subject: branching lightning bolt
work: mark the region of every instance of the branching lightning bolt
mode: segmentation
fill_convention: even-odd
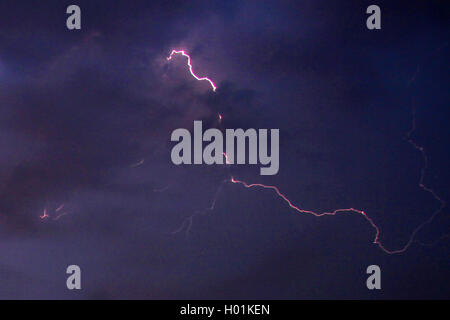
[[[47,213],[47,210],[48,209],[44,208],[43,214],[38,217],[43,220],[44,220],[50,217]]]
[[[230,180],[223,181],[219,186],[214,196],[211,206],[203,210],[197,212],[187,218],[178,230],[172,233],[178,233],[186,227],[186,235],[188,235],[191,228],[195,216],[201,214],[214,210],[217,199],[224,182],[230,182],[234,184],[239,184],[247,188],[259,188],[273,190],[283,201],[287,203],[289,207],[302,214],[309,214],[317,217],[328,216],[333,216],[341,213],[345,213],[361,215],[372,227],[375,231],[375,236],[373,242],[384,252],[391,255],[405,252],[410,247],[412,243],[416,242],[422,245],[421,241],[415,240],[416,235],[423,227],[432,222],[435,217],[443,210],[446,205],[445,201],[440,198],[435,191],[425,185],[424,182],[426,171],[428,167],[428,158],[423,147],[419,145],[411,138],[416,128],[415,107],[413,103],[412,116],[412,123],[410,131],[406,135],[407,142],[420,152],[424,163],[421,172],[419,180],[419,187],[426,192],[432,195],[434,199],[440,203],[439,207],[429,218],[414,229],[405,245],[399,249],[393,250],[387,249],[380,240],[380,235],[381,231],[370,216],[363,210],[352,208],[337,209],[333,211],[318,213],[310,210],[306,210],[295,205],[275,186],[256,183],[249,183],[236,179],[232,176]],[[201,78],[195,75],[192,69],[191,58],[184,50],[173,50],[167,60],[171,60],[174,54],[180,54],[186,57],[190,72],[193,77],[200,81],[204,80],[209,82],[214,92],[217,88],[213,81],[205,76]],[[225,164],[229,163],[227,154],[224,151]],[[222,122],[223,116],[219,114],[219,123]],[[415,80],[417,72],[416,73],[408,85]],[[448,238],[447,234],[438,240]]]
[[[38,217],[42,220],[47,220],[51,219],[54,220],[58,220],[62,217],[70,213],[67,211],[62,210],[65,209],[66,205],[63,203],[54,210],[52,214],[47,213],[51,210],[44,208],[43,213],[43,214]]]
[[[333,216],[339,213],[347,213],[360,215],[375,229],[375,236],[373,242],[384,252],[388,254],[396,254],[405,252],[415,241],[421,244],[421,242],[415,240],[415,236],[423,227],[432,222],[436,215],[440,213],[446,205],[445,201],[440,198],[434,190],[424,185],[425,176],[428,165],[428,158],[423,147],[417,144],[411,137],[416,128],[415,106],[413,104],[412,117],[412,123],[410,131],[406,134],[406,140],[417,150],[421,153],[424,164],[422,168],[418,186],[423,190],[431,194],[440,204],[439,208],[424,222],[414,229],[405,245],[399,249],[394,250],[390,250],[385,247],[380,240],[380,229],[375,223],[371,217],[363,210],[352,208],[335,209],[334,211],[318,213],[313,211],[302,209],[294,204],[275,186],[256,183],[251,184],[244,181],[238,180],[233,177],[228,181],[234,184],[239,184],[247,188],[259,188],[272,190],[293,209],[299,213],[313,215],[317,217],[328,216]],[[214,210],[218,195],[222,189],[223,181],[216,192],[213,199],[211,206],[188,217],[179,229],[173,233],[177,233],[181,231],[187,223],[186,234],[188,234],[192,226],[193,219],[196,215],[201,214]],[[181,54],[187,57],[189,69],[192,75],[198,80],[207,80],[211,85],[214,91],[216,91],[216,87],[212,80],[208,78],[200,78],[193,74],[190,56],[183,51],[172,50],[171,54],[166,60],[170,60],[174,54]],[[225,163],[229,164],[227,154],[224,151]],[[219,113],[219,121],[221,122],[223,118]],[[443,239],[448,238],[445,236],[440,238]],[[415,80],[415,76],[411,82]]]
[[[309,214],[319,217],[326,216],[333,216],[339,213],[350,213],[362,215],[376,231],[375,237],[373,241],[381,250],[388,254],[398,254],[406,251],[414,241],[416,235],[423,227],[431,222],[434,218],[445,206],[445,202],[438,197],[434,192],[434,191],[424,186],[422,182],[419,183],[419,186],[426,191],[431,193],[441,204],[439,208],[432,214],[430,218],[414,229],[407,243],[402,248],[395,250],[389,250],[380,242],[380,229],[368,215],[365,211],[353,208],[339,209],[329,212],[315,213],[317,212],[302,209],[291,202],[285,195],[281,193],[278,187],[269,185],[259,184],[249,184],[246,182],[238,180],[237,181],[233,176],[230,181],[235,184],[240,184],[247,188],[255,188],[271,189],[291,207],[291,208],[300,213]],[[420,181],[424,180],[422,175]]]
[[[185,57],[187,58],[187,64],[189,68],[189,70],[191,74],[196,80],[201,81],[205,81],[209,82],[211,86],[213,91],[215,92],[217,88],[213,81],[207,77],[200,77],[196,75],[193,71],[193,67],[191,63],[191,57],[183,50],[172,50],[172,51],[169,57],[167,57],[167,60],[170,61],[173,57],[176,54],[180,54]]]
[[[190,216],[186,218],[178,229],[172,232],[172,234],[175,234],[181,232],[184,228],[186,236],[188,236],[192,226],[194,218],[197,216],[201,215],[205,215],[206,213],[214,210],[219,195],[222,190],[224,183],[230,182],[227,180],[223,180],[219,185],[214,194],[213,199],[210,206],[202,210],[199,210]]]

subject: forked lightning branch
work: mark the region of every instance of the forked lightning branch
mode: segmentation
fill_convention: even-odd
[[[255,129],[249,129],[245,131],[241,129],[227,129],[225,135],[225,148],[223,133],[219,130],[214,128],[206,130],[203,134],[201,121],[194,121],[194,132],[193,143],[190,132],[185,129],[177,129],[172,133],[171,140],[179,143],[173,147],[171,154],[172,162],[177,165],[182,164],[225,164],[235,164],[235,158],[237,164],[246,164],[246,153],[250,164],[259,164],[267,166],[260,169],[260,175],[274,175],[278,173],[279,167],[279,129],[271,129],[271,148],[269,156],[267,129],[259,129],[258,134]],[[317,217],[332,216],[343,213],[362,215],[375,231],[375,237],[373,241],[381,250],[388,254],[404,253],[415,241],[415,237],[420,230],[434,219],[444,208],[447,204],[437,195],[434,190],[424,185],[424,179],[428,161],[423,147],[419,145],[410,138],[415,129],[415,116],[413,111],[413,119],[412,128],[407,135],[407,140],[414,148],[420,152],[425,164],[421,171],[419,183],[420,188],[433,196],[440,204],[439,208],[425,221],[417,226],[410,235],[408,241],[400,249],[392,250],[386,248],[380,240],[381,230],[371,217],[363,210],[352,208],[343,208],[321,213],[303,209],[295,205],[275,186],[256,183],[251,184],[231,177],[230,183],[239,184],[247,188],[259,188],[272,190],[292,208],[299,213],[312,215]],[[190,56],[183,50],[173,50],[167,60],[171,60],[174,54],[179,54],[187,58],[187,63],[190,73],[197,81],[208,81],[215,93],[217,88],[213,81],[206,77],[199,77],[193,71]],[[203,150],[203,142],[211,142],[206,146]],[[249,151],[246,150],[246,140],[248,140]],[[214,209],[214,201],[210,209]],[[222,115],[218,114],[221,122]],[[235,140],[237,149],[235,151]]]

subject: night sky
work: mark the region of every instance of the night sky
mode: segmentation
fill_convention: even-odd
[[[387,255],[374,243],[375,229],[360,215],[344,213],[336,216],[316,217],[294,211],[273,191],[230,183],[230,176],[247,182],[275,185],[298,207],[319,212],[352,207],[366,211],[381,230],[380,241],[392,251],[403,247],[416,227],[431,217],[441,204],[418,185],[425,158],[408,142],[408,135],[425,150],[428,161],[423,183],[445,201],[450,201],[449,142],[449,7],[447,1],[112,1],[49,1],[1,0],[0,13],[0,299],[346,299],[450,298],[449,211],[446,207],[419,231],[406,253]],[[280,128],[280,170],[276,176],[260,176],[259,165],[174,165],[170,159],[172,131],[178,128],[192,129],[194,120],[202,120],[205,128]],[[191,55],[195,73],[212,78],[219,88],[214,93],[208,83],[197,81],[190,75],[183,57],[166,60],[172,49],[184,49]],[[82,291],[66,289],[66,267],[75,263],[82,269]],[[382,290],[366,289],[366,268],[373,263],[381,267]],[[82,30],[68,31],[66,9],[69,4],[81,6]],[[366,8],[373,3],[381,6],[382,30],[368,30]],[[215,201],[214,210],[206,210]]]

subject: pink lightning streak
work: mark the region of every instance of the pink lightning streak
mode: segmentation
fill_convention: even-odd
[[[180,51],[174,50],[173,49],[169,57],[167,57],[167,60],[170,61],[173,57],[176,54],[180,54],[185,57],[187,57],[187,64],[189,68],[189,70],[191,74],[196,80],[201,81],[205,81],[209,82],[211,86],[213,91],[215,92],[217,88],[213,81],[207,77],[198,77],[193,71],[193,67],[191,61],[191,57],[183,50],[178,50]]]
[[[70,213],[62,210],[66,208],[66,206],[64,203],[60,205],[52,212],[54,213],[50,214],[49,213],[50,210],[46,208],[44,208],[43,214],[39,216],[40,219],[44,221],[52,219],[53,220],[58,220],[62,217]]]
[[[396,254],[401,253],[406,251],[414,241],[415,236],[426,224],[430,223],[433,219],[442,209],[445,205],[445,203],[441,201],[441,207],[437,210],[434,213],[428,220],[418,226],[413,232],[410,237],[408,241],[402,248],[395,250],[389,250],[381,243],[379,239],[380,233],[380,229],[368,215],[365,211],[353,208],[336,209],[336,210],[329,212],[315,213],[317,212],[302,209],[295,205],[283,194],[280,191],[277,186],[266,185],[257,183],[251,184],[243,181],[237,180],[232,176],[231,182],[235,184],[240,184],[247,188],[259,188],[268,189],[272,190],[287,203],[289,207],[300,213],[305,214],[309,214],[313,215],[317,217],[328,216],[333,216],[339,213],[352,213],[362,215],[376,231],[375,236],[373,243],[377,245],[383,251],[388,254]]]
[[[48,218],[51,217],[47,214],[47,210],[48,209],[44,208],[44,211],[42,215],[38,217],[43,220]]]
[[[375,236],[373,242],[375,244],[384,252],[391,255],[405,252],[410,247],[412,243],[416,242],[422,245],[429,246],[414,239],[415,237],[420,230],[428,224],[432,222],[435,217],[443,210],[446,205],[445,201],[439,197],[435,191],[424,184],[425,175],[428,165],[428,158],[423,147],[417,144],[411,137],[416,128],[416,112],[413,100],[412,117],[412,123],[410,131],[406,134],[406,139],[409,144],[421,154],[424,164],[421,170],[418,186],[423,190],[431,195],[440,205],[429,218],[414,229],[405,245],[399,249],[395,250],[389,250],[382,244],[379,238],[380,236],[381,230],[367,214],[364,210],[352,208],[337,209],[330,212],[317,213],[313,211],[302,209],[294,204],[275,186],[256,183],[252,184],[231,177],[231,183],[243,185],[246,188],[260,188],[272,190],[289,205],[289,207],[302,214],[310,214],[317,217],[328,216],[333,216],[339,213],[349,213],[358,214],[364,217],[375,230]],[[450,235],[445,235],[435,242],[448,238]],[[225,158],[228,159],[226,153],[224,153]]]
[[[420,152],[424,163],[422,168],[418,185],[424,191],[432,195],[432,197],[440,203],[439,207],[429,218],[414,229],[405,245],[399,249],[394,250],[390,250],[385,247],[380,240],[380,235],[381,231],[370,216],[363,210],[352,208],[347,208],[337,209],[333,211],[318,213],[313,211],[302,209],[294,204],[275,186],[256,183],[251,184],[244,181],[238,180],[233,177],[229,181],[234,184],[239,184],[247,188],[259,188],[272,190],[293,209],[299,213],[304,214],[309,214],[317,217],[328,216],[334,216],[340,213],[344,213],[357,214],[363,216],[366,221],[370,224],[375,231],[375,236],[373,242],[384,252],[390,255],[402,253],[406,251],[414,242],[424,245],[426,245],[415,239],[416,234],[425,226],[433,221],[434,218],[443,210],[446,205],[445,201],[438,196],[436,192],[424,184],[425,175],[428,165],[428,158],[423,147],[417,144],[411,137],[416,128],[416,123],[415,108],[413,103],[412,116],[412,126],[406,137],[407,142],[415,149]],[[205,214],[205,212],[214,210],[218,195],[222,188],[223,183],[228,181],[225,180],[220,184],[214,196],[211,206],[188,217],[181,227],[173,233],[177,233],[182,230],[187,220],[187,225],[186,234],[188,234],[192,226],[193,218],[199,214]],[[193,77],[200,81],[205,80],[210,83],[214,92],[217,88],[211,79],[205,77],[200,78],[193,73],[190,56],[183,50],[173,50],[167,60],[171,60],[174,54],[180,54],[188,58],[188,63],[189,69]],[[225,159],[225,164],[230,164],[227,153],[223,152]],[[222,122],[223,116],[218,114],[220,124]],[[449,237],[450,235],[444,235],[438,241]],[[413,78],[408,85],[415,80],[416,74]]]

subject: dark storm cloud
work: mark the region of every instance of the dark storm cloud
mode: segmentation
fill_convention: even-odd
[[[29,211],[38,208],[28,207],[36,199],[43,201],[49,196],[64,196],[64,192],[70,189],[87,185],[95,186],[101,181],[102,171],[116,165],[123,165],[132,160],[138,146],[132,144],[126,130],[129,124],[123,116],[118,115],[119,111],[139,103],[126,94],[118,82],[105,69],[108,65],[107,57],[89,46],[83,46],[72,51],[57,61],[53,61],[49,69],[35,79],[31,79],[25,82],[22,87],[13,87],[9,95],[17,97],[9,107],[13,110],[9,125],[13,131],[26,136],[40,147],[32,160],[25,160],[18,164],[4,186],[2,197],[3,211],[13,211],[15,216],[24,211],[30,216]]]
[[[244,189],[225,183],[213,211],[201,211],[210,206],[220,182],[234,174],[253,182],[275,184],[297,203],[309,209],[326,210],[350,206],[366,208],[382,226],[383,236],[393,248],[402,244],[412,230],[437,204],[416,187],[421,158],[402,139],[410,127],[411,90],[422,92],[416,96],[426,121],[419,123],[429,129],[444,108],[445,96],[438,93],[440,86],[427,79],[443,79],[440,67],[448,50],[437,31],[442,27],[439,13],[431,9],[418,21],[386,3],[386,33],[369,35],[361,17],[365,4],[358,2],[320,4],[314,1],[272,2],[209,1],[205,2],[127,1],[80,1],[83,18],[82,32],[65,31],[65,1],[47,2],[38,7],[2,0],[0,13],[8,13],[0,22],[0,210],[2,222],[0,277],[10,279],[0,290],[0,297],[173,298],[241,298],[370,297],[363,286],[364,266],[376,261],[390,270],[411,266],[403,275],[388,273],[387,296],[406,297],[413,294],[393,280],[408,282],[407,275],[431,270],[429,265],[418,263],[419,249],[394,262],[380,253],[372,243],[374,229],[355,216],[319,219],[295,214],[270,191]],[[170,162],[170,132],[179,127],[191,128],[193,120],[203,120],[205,126],[217,126],[217,112],[224,115],[223,127],[281,128],[281,167],[279,175],[263,180],[253,168],[177,167]],[[187,71],[184,58],[178,57],[169,63],[165,59],[173,48],[189,50],[197,74],[210,76],[220,87],[214,95],[207,84],[194,81]],[[83,268],[85,291],[78,297],[64,289],[66,266],[75,263]],[[448,155],[439,148],[444,144],[444,124],[431,134],[441,140],[431,148],[445,166]],[[430,259],[444,278],[442,247],[438,247]],[[197,211],[187,237],[184,229],[174,234]],[[56,209],[63,203],[66,215],[55,221]],[[419,64],[421,72],[413,84],[407,87]],[[38,219],[46,207],[52,219]],[[439,295],[438,288],[430,286],[428,296]],[[429,282],[425,277],[413,286],[417,288]],[[442,233],[432,232],[431,240]],[[407,28],[417,22],[412,33]]]
[[[113,5],[115,11],[108,10],[93,20],[87,19],[86,25],[94,24],[95,28],[72,40],[72,45],[61,39],[60,53],[44,56],[22,52],[25,57],[16,56],[4,58],[12,65],[17,64],[17,59],[23,59],[34,65],[17,83],[6,84],[7,92],[2,94],[6,112],[5,125],[8,131],[3,135],[6,146],[17,145],[17,150],[12,154],[19,154],[20,146],[28,144],[31,154],[20,159],[12,159],[16,165],[10,165],[5,173],[0,204],[4,215],[13,223],[34,224],[48,205],[52,211],[61,203],[65,203],[72,193],[87,188],[104,188],[111,170],[121,167],[127,167],[150,155],[155,149],[166,148],[168,137],[173,128],[191,126],[193,119],[204,118],[214,124],[218,109],[231,105],[241,123],[250,119],[251,91],[233,89],[231,85],[224,85],[218,98],[214,97],[193,81],[186,72],[185,60],[181,58],[169,65],[165,59],[168,52],[165,39],[183,24],[168,12],[164,25],[174,24],[171,28],[161,29],[155,40],[153,31],[140,30],[142,22],[147,19],[154,25],[156,21],[161,22],[160,13],[137,14],[142,18],[138,21],[120,19],[123,12]],[[55,37],[59,39],[67,37],[67,33],[54,32],[49,25],[39,25],[38,35],[31,35],[39,42]],[[136,42],[130,46],[130,38],[122,33],[130,29],[141,33],[131,36]],[[8,43],[14,47],[22,48],[15,36],[11,35]],[[25,141],[12,142],[12,135],[21,136]],[[121,21],[121,28],[112,27],[111,21]],[[40,45],[33,52],[47,52]],[[86,6],[86,15],[93,14],[93,10]],[[10,77],[19,77],[15,72],[10,72]],[[7,152],[11,152],[11,148],[3,148]],[[203,61],[197,59],[198,66]]]

